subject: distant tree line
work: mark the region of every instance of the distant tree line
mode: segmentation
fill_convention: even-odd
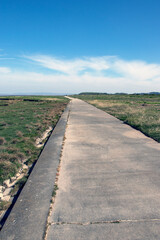
[[[115,94],[108,93],[94,92],[82,92],[77,95],[128,95],[128,93],[113,93]],[[151,92],[147,93],[133,93],[133,95],[159,95],[160,93],[160,92]]]

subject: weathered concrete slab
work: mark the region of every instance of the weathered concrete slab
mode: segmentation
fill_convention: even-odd
[[[69,110],[69,106],[68,106],[62,116],[54,130],[39,158],[30,176],[19,197],[1,232],[0,235],[0,239],[5,240],[38,240],[42,239],[46,226],[46,222],[48,214],[53,191],[56,174],[61,152],[62,144],[66,126],[68,115]]]
[[[51,224],[48,235],[48,240],[53,239],[57,240],[88,239],[102,239],[116,240],[127,239],[131,240],[140,239],[155,239],[159,240],[160,230],[160,144],[145,136],[141,133],[124,124],[120,121],[104,112],[80,100],[73,100],[68,125],[66,132],[66,138],[61,161],[61,167],[57,194],[53,212],[50,220]],[[116,224],[103,224],[103,222],[117,221],[118,219],[125,222]],[[81,224],[92,223],[98,222],[98,224],[90,224],[86,226],[81,226]]]

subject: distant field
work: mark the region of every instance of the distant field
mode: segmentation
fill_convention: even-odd
[[[136,95],[138,94],[130,95],[118,95],[114,94],[116,95],[75,95],[74,97],[81,99],[103,110],[128,124],[154,139],[159,142],[160,142],[160,95],[156,95],[152,94],[148,95]]]
[[[37,160],[39,154],[43,146],[38,148],[36,145],[36,139],[41,137],[43,132],[47,129],[55,126],[58,120],[65,108],[68,102],[68,99],[61,97],[57,97],[49,96],[51,97],[39,96],[30,96],[26,97],[0,97],[0,185],[3,185],[4,180],[9,178],[14,177],[23,164],[30,166]],[[3,208],[3,204],[0,201],[0,208]],[[21,179],[20,184],[21,185],[25,179]]]

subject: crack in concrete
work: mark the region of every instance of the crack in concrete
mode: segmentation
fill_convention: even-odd
[[[134,219],[136,220],[132,219],[125,219],[123,220],[118,220],[102,221],[95,221],[91,222],[93,221],[87,222],[53,222],[49,224],[54,225],[80,225],[84,226],[89,225],[95,224],[93,225],[100,224],[116,224],[121,223],[134,222],[132,223],[137,222],[156,222],[160,221],[160,219]]]

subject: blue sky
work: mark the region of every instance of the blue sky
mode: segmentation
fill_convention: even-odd
[[[36,92],[71,93],[85,91],[120,92],[137,92],[160,91],[160,14],[160,1],[156,0],[108,0],[80,0],[61,0],[57,1],[53,0],[22,0],[0,0],[0,93],[29,93]]]

